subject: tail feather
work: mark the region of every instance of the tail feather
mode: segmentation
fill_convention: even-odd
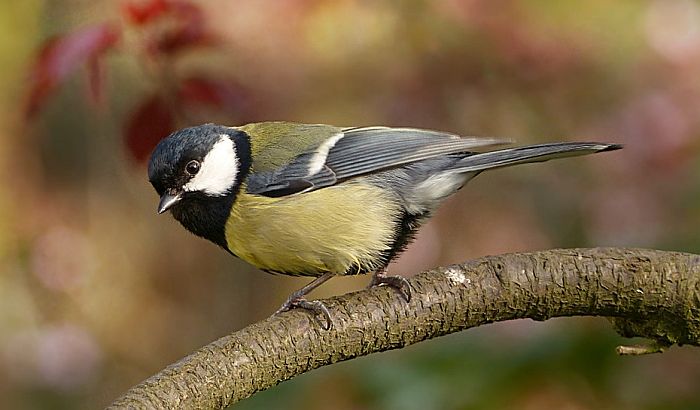
[[[454,169],[460,172],[475,172],[502,167],[526,163],[547,161],[551,159],[570,157],[621,149],[622,145],[616,144],[598,143],[566,142],[564,143],[553,143],[534,145],[500,150],[477,154],[466,157],[460,161]]]

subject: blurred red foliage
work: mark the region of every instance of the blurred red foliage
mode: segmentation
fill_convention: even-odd
[[[152,53],[174,54],[193,47],[198,47],[216,45],[216,36],[208,29],[203,12],[200,7],[187,1],[178,1],[172,0],[165,3],[167,6],[164,11],[167,16],[171,17],[172,23],[169,29],[161,33],[155,37],[149,47]],[[162,0],[154,0],[155,3],[162,3]]]
[[[124,138],[128,149],[137,161],[145,161],[152,150],[161,138],[169,134],[174,128],[174,121],[173,114],[166,101],[158,95],[154,95],[142,101],[141,105],[132,113],[126,125]]]
[[[124,16],[131,24],[138,25],[147,24],[160,17],[169,9],[170,2],[166,0],[152,0],[148,1],[125,1],[121,3],[121,11]]]
[[[217,107],[233,109],[239,107],[245,107],[248,103],[249,97],[247,92],[243,86],[231,80],[213,79],[195,75],[184,79],[180,83],[180,87],[178,90],[178,100],[182,101],[185,105],[207,105]]]
[[[84,28],[48,39],[41,48],[34,63],[30,77],[31,86],[25,110],[28,116],[35,115],[42,107],[49,95],[74,71],[82,64],[89,63],[93,67],[91,77],[91,84],[97,86],[97,77],[94,71],[97,66],[97,62],[107,51],[115,46],[121,35],[121,29],[109,23],[103,23],[95,26]]]
[[[126,0],[121,3],[120,11],[124,18],[124,24],[104,23],[80,29],[48,39],[41,48],[33,65],[26,108],[27,118],[36,115],[45,105],[48,99],[67,78],[81,66],[86,65],[85,73],[91,102],[98,106],[104,98],[105,59],[109,51],[113,51],[126,30],[133,29],[142,33],[143,44],[136,51],[144,57],[138,60],[158,63],[145,68],[166,71],[175,64],[173,58],[186,51],[219,45],[215,35],[209,28],[203,11],[199,5],[187,0]],[[153,95],[144,96],[125,122],[123,136],[125,147],[134,159],[142,163],[158,141],[174,130],[185,108],[202,105],[218,109],[233,110],[246,105],[247,93],[243,86],[228,79],[212,78],[202,74],[177,76],[156,72],[154,76],[163,81],[158,82],[161,88]]]

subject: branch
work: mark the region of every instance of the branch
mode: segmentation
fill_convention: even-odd
[[[327,332],[306,312],[295,310],[276,315],[213,342],[134,387],[109,408],[222,408],[293,377],[319,367],[376,352],[399,348],[425,340],[489,323],[521,318],[544,320],[554,317],[583,315],[611,317],[617,331],[625,337],[644,337],[652,340],[650,346],[618,347],[620,353],[635,354],[659,351],[673,344],[700,345],[700,256],[693,254],[635,249],[600,248],[556,250],[485,257],[462,264],[425,272],[409,279],[414,290],[411,302],[407,303],[392,289],[381,287],[324,300],[333,315],[334,328]]]

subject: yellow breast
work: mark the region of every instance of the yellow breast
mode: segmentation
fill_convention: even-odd
[[[400,217],[400,205],[377,187],[355,183],[345,183],[315,191],[279,198],[271,198],[247,194],[243,185],[226,225],[226,238],[229,249],[241,258],[259,268],[291,274],[316,276],[328,272],[347,273],[351,267],[366,271],[377,269],[383,252],[391,248],[394,238],[395,221]]]

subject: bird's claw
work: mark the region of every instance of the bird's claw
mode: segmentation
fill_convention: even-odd
[[[410,302],[412,294],[412,290],[410,284],[407,279],[401,276],[393,276],[387,275],[383,273],[375,273],[372,277],[369,287],[372,287],[384,285],[389,286],[396,290],[407,301],[405,302]]]
[[[303,309],[311,312],[317,317],[322,316],[325,321],[325,325],[322,321],[321,325],[325,330],[330,330],[332,327],[332,321],[330,312],[326,306],[319,300],[309,301],[302,297],[291,297],[274,313],[277,314],[295,308]]]

